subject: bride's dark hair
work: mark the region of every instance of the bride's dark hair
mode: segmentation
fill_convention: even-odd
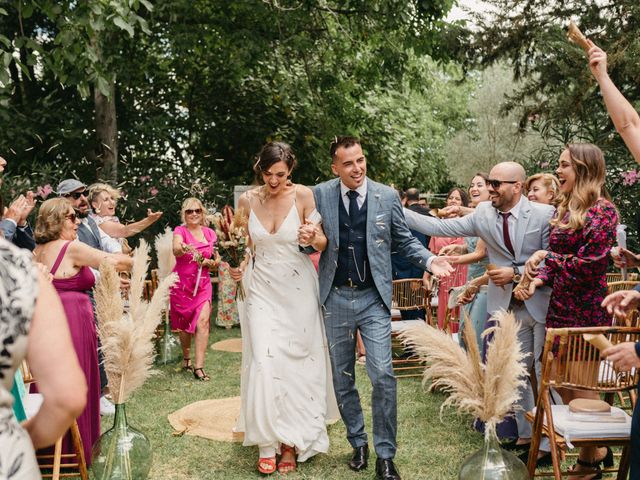
[[[290,172],[297,164],[295,156],[291,148],[287,143],[281,142],[269,142],[263,146],[260,152],[255,159],[255,163],[253,169],[259,182],[262,183],[262,173],[268,170],[271,166],[280,161],[286,162],[285,163]]]

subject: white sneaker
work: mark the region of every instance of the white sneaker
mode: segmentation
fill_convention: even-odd
[[[115,405],[110,401],[103,395],[100,399],[100,415],[104,416],[105,415],[114,415],[115,413]]]

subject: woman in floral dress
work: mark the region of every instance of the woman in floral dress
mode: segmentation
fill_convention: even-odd
[[[552,220],[548,251],[540,250],[527,261],[526,270],[527,274],[535,277],[528,292],[524,292],[518,297],[522,300],[529,298],[538,287],[548,285],[553,287],[546,321],[547,328],[607,326],[611,324],[611,317],[601,305],[607,291],[606,274],[608,263],[608,255],[616,240],[616,229],[619,219],[617,209],[606,197],[604,186],[606,169],[602,152],[597,146],[590,144],[571,144],[560,155],[557,173],[559,179],[561,197],[555,214]],[[583,447],[580,451],[578,463],[573,469],[577,473],[589,468],[597,468],[609,452],[593,447]],[[563,389],[559,392],[566,404],[574,398],[597,398],[597,393]],[[538,266],[544,259],[544,266]],[[595,478],[588,476],[579,478]]]

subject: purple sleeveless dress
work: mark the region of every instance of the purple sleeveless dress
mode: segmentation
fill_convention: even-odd
[[[95,278],[89,267],[83,266],[75,276],[62,279],[53,279],[52,283],[59,295],[65,311],[74,348],[88,385],[86,408],[77,419],[79,429],[83,444],[85,457],[88,467],[91,462],[91,448],[100,435],[100,415],[99,411],[100,389],[100,382],[97,351],[97,336],[92,308],[88,292],[94,287]],[[51,275],[55,274],[71,242],[67,242],[62,248],[51,270]],[[70,435],[68,432],[63,443],[63,453],[69,453],[73,451]]]

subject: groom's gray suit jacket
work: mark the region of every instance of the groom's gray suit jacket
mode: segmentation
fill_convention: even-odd
[[[374,282],[380,296],[388,309],[391,310],[392,279],[391,253],[396,251],[421,268],[426,271],[427,259],[432,256],[412,234],[407,226],[400,200],[396,191],[389,187],[373,181],[367,177],[367,219],[366,228],[367,254]],[[338,178],[315,186],[313,190],[317,209],[322,217],[322,223],[328,242],[326,249],[322,253],[319,263],[320,300],[323,305],[329,294],[336,272],[339,247],[339,209],[341,200],[340,179]]]
[[[498,212],[489,201],[480,203],[476,208],[474,213],[463,217],[443,220],[418,214],[405,209],[408,224],[410,228],[432,236],[451,237],[480,237],[486,243],[489,261],[498,266],[517,266],[522,274],[527,259],[538,250],[547,250],[549,241],[550,220],[554,211],[552,206],[532,202],[521,196],[520,214],[517,220],[513,245],[515,256],[509,252],[497,228]],[[524,303],[528,311],[537,322],[545,323],[551,291],[550,287],[536,289],[536,293]],[[511,299],[513,284],[508,284],[503,288],[496,286],[493,282],[489,282],[487,309],[490,314],[500,309],[508,310]]]

